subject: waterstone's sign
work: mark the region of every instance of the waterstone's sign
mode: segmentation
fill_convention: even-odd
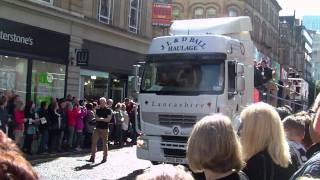
[[[170,41],[166,41],[164,45],[163,43],[161,46],[161,50],[163,51],[176,52],[180,52],[195,51],[202,50],[206,48],[207,44],[202,40],[198,38],[194,37],[176,37]]]
[[[0,30],[0,40],[1,40],[7,41],[15,43],[23,44],[31,46],[33,45],[33,39],[32,37],[28,37],[20,36],[14,33],[10,33],[6,32]]]
[[[0,50],[15,52],[31,55],[48,58],[54,59],[54,62],[61,63],[66,63],[69,55],[69,50],[70,36],[60,33],[36,27],[12,21],[6,19],[0,18]]]

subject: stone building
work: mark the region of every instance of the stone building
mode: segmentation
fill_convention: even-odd
[[[311,80],[310,68],[311,64],[312,40],[311,34],[308,32],[304,25],[301,24],[300,20],[295,18],[295,16],[281,16],[279,24],[280,30],[280,40],[279,49],[280,61],[279,61],[282,65],[284,69],[285,69],[292,74],[293,72],[295,77],[299,77],[304,78],[307,80]]]
[[[25,98],[34,100],[38,103],[52,96],[60,98],[68,94],[80,98],[86,97],[91,98],[102,96],[111,97],[118,101],[128,95],[130,82],[131,66],[137,62],[143,60],[148,48],[152,34],[151,19],[152,2],[147,0],[31,0],[0,0],[0,71],[1,75],[0,82],[0,91],[12,89]]]
[[[172,3],[173,3],[172,12],[173,19],[184,19],[207,18],[221,17],[232,16],[250,16],[252,21],[253,27],[252,38],[254,42],[257,49],[256,57],[259,61],[264,58],[270,61],[278,62],[278,46],[279,34],[278,30],[279,12],[281,8],[276,0],[227,0],[229,1],[221,0],[173,0]],[[154,35],[161,35],[160,31]],[[168,31],[161,31],[166,32]]]

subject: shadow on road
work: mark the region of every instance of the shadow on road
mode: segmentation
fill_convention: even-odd
[[[100,165],[104,163],[93,164],[89,163],[82,166],[79,166],[74,168],[75,171],[87,170],[92,169],[95,167],[96,167]]]
[[[119,179],[117,180],[135,180],[137,176],[143,173],[145,171],[142,169],[138,169],[140,170],[137,170],[131,173],[127,176]]]
[[[44,163],[48,162],[53,161],[60,157],[82,157],[85,155],[86,155],[90,154],[91,150],[90,148],[86,148],[79,152],[78,152],[74,150],[67,151],[60,153],[44,154],[41,155],[37,154],[29,156],[25,156],[28,161],[34,166]],[[128,147],[132,147],[133,145],[134,144],[129,144],[125,146],[121,147],[120,147],[116,145],[109,144],[109,150],[120,150],[121,148]],[[98,151],[102,151],[102,146],[98,146]]]

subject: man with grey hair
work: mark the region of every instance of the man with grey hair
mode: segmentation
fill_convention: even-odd
[[[91,155],[90,162],[94,163],[95,159],[95,154],[97,150],[97,143],[100,138],[102,139],[103,145],[103,160],[100,162],[103,163],[107,161],[108,149],[108,129],[109,123],[112,117],[112,111],[111,109],[113,101],[109,99],[107,102],[106,98],[103,97],[99,99],[100,104],[100,108],[96,110],[96,127],[93,132],[92,138]]]

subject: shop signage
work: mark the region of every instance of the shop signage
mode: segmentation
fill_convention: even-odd
[[[168,52],[175,51],[179,52],[184,51],[196,51],[200,49],[205,49],[207,44],[205,42],[200,39],[193,37],[178,37],[180,38],[175,38],[172,42],[168,41],[164,44],[161,45],[161,50],[164,51],[170,51]]]
[[[76,61],[78,66],[88,66],[89,58],[89,50],[87,49],[76,49]]]
[[[155,26],[168,27],[171,25],[172,15],[172,4],[170,3],[161,3],[155,2],[157,3],[153,3],[152,14],[152,25]]]
[[[69,54],[69,48],[70,36],[60,33],[36,27],[0,18],[0,50],[2,50],[37,56],[46,58],[58,63],[66,64]]]

